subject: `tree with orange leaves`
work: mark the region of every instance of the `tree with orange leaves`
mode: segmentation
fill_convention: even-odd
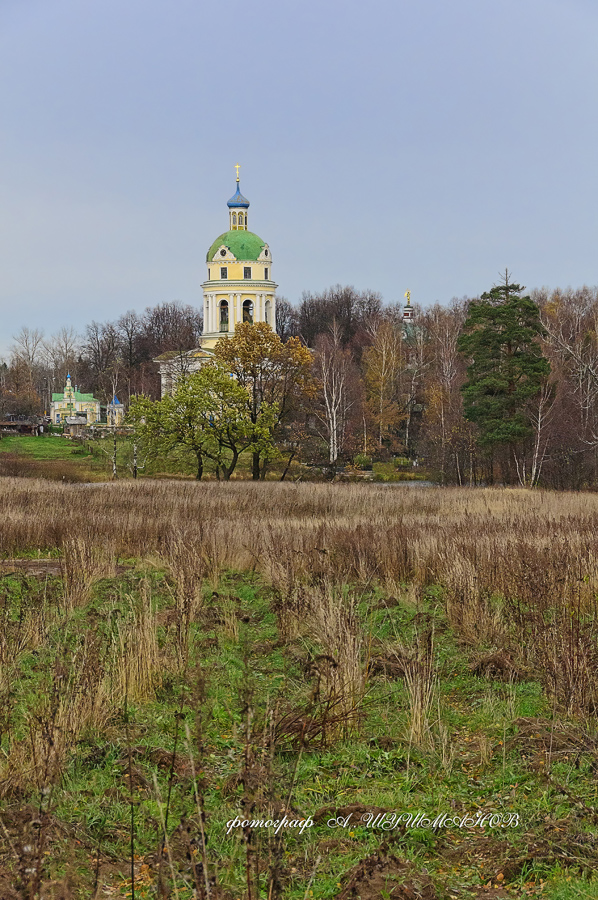
[[[273,431],[287,420],[300,398],[313,393],[314,384],[311,372],[312,355],[297,337],[291,337],[284,343],[268,324],[243,322],[236,325],[234,333],[219,340],[214,351],[215,357],[239,383],[247,389],[249,414],[252,422],[257,422],[263,404],[277,410]],[[253,453],[252,477],[255,481],[264,477],[269,456],[256,449]]]

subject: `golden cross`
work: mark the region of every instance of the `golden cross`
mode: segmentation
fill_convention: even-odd
[[[237,164],[234,166],[236,170],[236,178],[237,184],[239,181],[239,172],[240,166],[241,165]]]
[[[404,295],[407,299],[407,305],[410,305],[410,290],[406,291]]]

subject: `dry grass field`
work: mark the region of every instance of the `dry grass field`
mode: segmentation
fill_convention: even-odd
[[[3,900],[118,896],[266,900],[321,898],[379,900],[543,896],[561,900],[598,896],[590,875],[598,860],[592,835],[597,823],[598,710],[598,495],[490,489],[478,490],[365,485],[144,482],[69,484],[3,477],[0,495],[0,896]],[[418,827],[407,819],[419,811],[433,818],[445,812],[456,824]],[[287,816],[310,824],[276,831],[265,823]],[[485,814],[503,816],[499,824],[478,824]],[[259,824],[227,828],[234,818]]]

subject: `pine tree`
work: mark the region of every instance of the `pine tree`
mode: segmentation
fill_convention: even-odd
[[[525,287],[510,282],[507,270],[503,283],[494,287],[470,305],[467,318],[458,342],[458,350],[471,361],[467,371],[468,380],[462,387],[465,417],[479,428],[479,443],[490,450],[503,446],[514,447],[530,437],[533,430],[525,408],[537,394],[550,373],[549,361],[545,359],[538,338],[546,334],[540,321],[538,306],[527,296],[522,296]]]

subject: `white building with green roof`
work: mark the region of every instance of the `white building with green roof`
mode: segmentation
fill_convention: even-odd
[[[87,424],[94,424],[100,420],[100,402],[88,393],[83,393],[72,387],[70,374],[68,374],[66,381],[64,392],[60,393],[52,393],[52,398],[50,415],[52,423],[56,425],[64,424],[67,417],[85,417]]]

